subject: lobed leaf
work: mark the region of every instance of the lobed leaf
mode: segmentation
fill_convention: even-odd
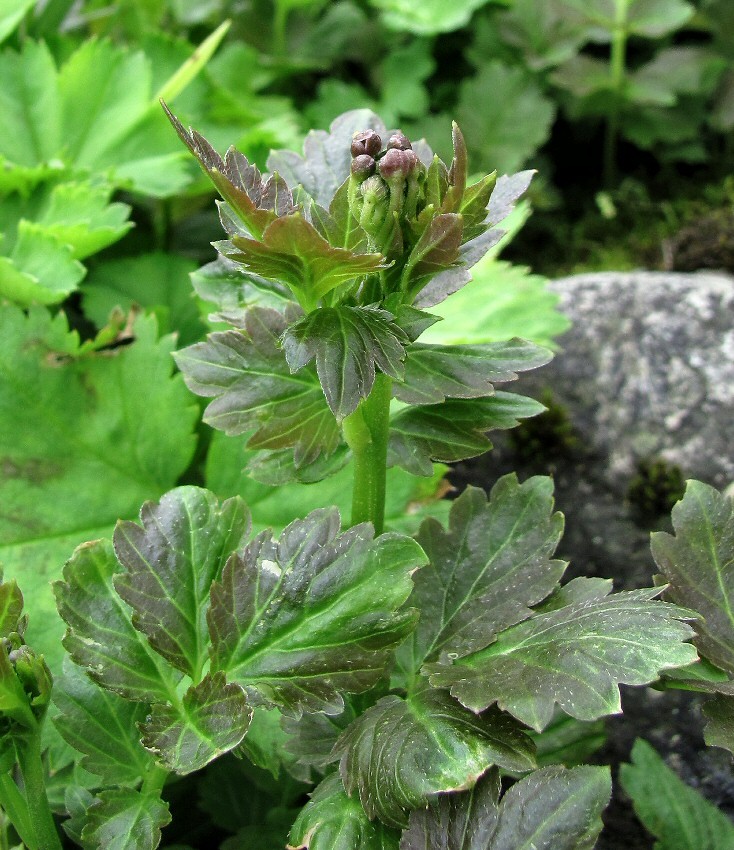
[[[401,285],[409,299],[411,304],[415,298],[434,276],[456,262],[459,257],[463,228],[463,221],[460,214],[452,213],[444,213],[433,217],[414,246],[406,262],[402,277]]]
[[[294,374],[315,358],[317,373],[329,407],[338,421],[352,413],[361,401],[369,395],[375,380],[376,368],[394,379],[402,379],[407,338],[388,311],[371,307],[341,306],[316,310],[288,327],[282,336],[282,343],[288,365]]]
[[[734,755],[734,695],[719,695],[703,705],[703,713],[708,722],[704,729],[704,739],[707,745],[724,748]]]
[[[549,723],[556,703],[568,714],[580,720],[591,720],[621,711],[619,684],[643,685],[655,680],[663,669],[691,662],[695,657],[695,648],[684,642],[693,635],[691,628],[682,621],[691,614],[676,606],[656,601],[657,589],[622,592],[609,596],[601,595],[609,588],[602,588],[595,596],[540,613],[502,632],[490,646],[453,661],[449,658],[425,666],[433,686],[448,688],[468,708],[480,712],[495,703],[539,732]]]
[[[356,791],[369,818],[378,817],[389,826],[402,827],[407,825],[407,810],[423,805],[435,794],[466,789],[493,764],[511,771],[524,772],[534,767],[534,746],[515,721],[495,709],[479,717],[461,706],[446,693],[425,686],[404,699],[395,695],[385,696],[355,720],[336,742],[334,753],[341,755],[340,772],[344,786],[351,797]]]
[[[167,805],[157,794],[127,789],[115,789],[101,792],[86,812],[86,823],[81,834],[83,850],[156,850],[161,839],[161,829],[172,821]]]

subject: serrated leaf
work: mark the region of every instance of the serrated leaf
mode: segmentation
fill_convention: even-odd
[[[281,338],[286,359],[292,372],[297,372],[315,358],[317,373],[329,407],[339,422],[353,412],[361,401],[369,395],[375,380],[376,368],[394,379],[402,378],[407,337],[395,323],[392,313],[377,308],[341,306],[316,310],[288,327]]]
[[[28,640],[54,666],[60,660],[63,625],[56,612],[49,582],[60,577],[62,564],[80,542],[109,535],[117,518],[133,518],[144,500],[157,497],[172,486],[188,465],[194,449],[193,429],[197,412],[179,376],[172,377],[171,337],[158,341],[155,319],[140,317],[134,322],[132,343],[96,352],[82,346],[76,333],[70,332],[63,312],[52,317],[47,310],[32,307],[28,314],[7,305],[0,313],[0,501],[14,508],[0,518],[0,559],[5,565],[8,578],[16,578],[31,602]]]
[[[728,818],[678,777],[647,742],[639,738],[635,743],[632,752],[632,764],[623,764],[620,769],[620,781],[632,800],[635,812],[646,828],[656,837],[655,850],[728,850],[734,843],[734,826]]]
[[[209,606],[209,593],[212,582],[220,577],[227,557],[245,545],[251,526],[249,511],[239,498],[230,499],[220,505],[209,491],[193,487],[180,487],[168,493],[157,503],[147,502],[140,510],[140,525],[130,521],[118,522],[114,534],[114,549],[123,570],[114,576],[113,583],[118,594],[133,610],[132,622],[135,628],[147,636],[152,648],[175,667],[198,682],[209,652],[206,617]],[[191,693],[193,704],[199,703],[204,697],[202,692]]]
[[[534,767],[534,746],[518,725],[506,715],[495,710],[478,717],[460,705],[446,693],[425,687],[403,699],[394,695],[384,697],[353,722],[337,741],[334,752],[341,755],[340,772],[344,786],[350,796],[357,792],[368,817],[378,817],[389,826],[400,828],[407,825],[407,811],[424,804],[436,793],[461,790],[471,786],[490,766],[497,765],[511,771],[523,772]]]
[[[486,4],[489,0],[459,0],[448,4],[440,0],[426,0],[420,4],[407,0],[369,0],[374,6],[382,11],[385,24],[390,28],[402,31],[407,31],[417,35],[431,35],[456,30],[468,23],[474,11]]]
[[[499,802],[501,787],[498,772],[490,771],[469,793],[440,797],[435,805],[412,813],[408,830],[403,833],[399,850],[483,850],[588,850],[592,850],[603,824],[600,816],[611,795],[611,783],[608,768],[586,766],[569,769],[555,766],[536,771],[511,787]]]
[[[459,256],[463,227],[461,214],[445,213],[433,217],[412,250],[406,262],[402,277],[401,285],[412,302],[432,277],[453,264]]]
[[[315,368],[304,368],[292,376],[278,341],[289,324],[286,318],[275,310],[253,307],[246,313],[244,330],[212,333],[206,342],[199,343],[176,353],[175,358],[189,389],[198,395],[216,398],[205,408],[204,421],[232,436],[254,431],[248,442],[248,447],[271,450],[293,448],[296,467],[306,466],[322,456],[326,458],[334,453],[341,441],[340,429],[327,404]]]
[[[331,246],[308,221],[297,213],[276,219],[265,230],[260,241],[237,235],[232,237],[233,249],[224,248],[222,252],[230,259],[241,264],[247,271],[265,278],[286,284],[293,292],[303,306],[312,309],[323,296],[338,286],[357,277],[376,272],[384,267],[384,258],[378,253],[356,253],[344,248]]]
[[[332,774],[318,786],[296,820],[290,832],[288,850],[398,850],[399,834],[378,821],[374,822],[369,820],[358,800],[350,798],[345,792],[338,774]]]
[[[523,418],[537,415],[545,408],[533,399],[515,394],[497,392],[488,398],[466,400],[462,399],[450,400],[441,404],[414,407],[400,411],[391,417],[388,456],[388,465],[398,465],[414,475],[431,475],[433,468],[432,461],[451,462],[476,456],[489,450],[492,444],[485,434],[489,430],[513,428]]]
[[[695,657],[695,648],[683,642],[692,636],[692,629],[681,620],[691,615],[682,608],[654,600],[659,590],[647,589],[619,593],[573,604],[536,615],[502,632],[490,646],[449,663],[450,659],[424,666],[434,686],[448,688],[467,707],[480,712],[495,703],[537,731],[541,731],[552,719],[555,704],[572,717],[588,721],[621,711],[619,684],[643,685],[655,680],[663,669],[691,662]]]
[[[229,680],[242,685],[254,703],[280,707],[284,712],[297,716],[304,710],[338,713],[344,705],[339,691],[360,692],[377,682],[392,649],[415,624],[414,611],[397,611],[411,593],[410,574],[426,560],[415,540],[391,532],[374,539],[371,526],[362,523],[340,534],[337,510],[316,510],[286,528],[276,543],[267,532],[258,535],[241,554],[231,556],[220,581],[214,584],[208,619],[213,644],[212,669],[225,671]]]
[[[724,748],[734,755],[734,696],[728,695],[720,695],[704,704],[703,713],[708,721],[704,729],[704,739],[707,745]]]
[[[90,676],[104,687],[130,699],[148,703],[157,699],[166,700],[174,692],[181,676],[165,664],[152,649],[144,636],[133,627],[131,620],[132,613],[114,590],[113,577],[121,571],[110,541],[99,540],[79,546],[64,567],[64,581],[54,585],[59,611],[69,627],[62,643],[76,664],[89,671]]]
[[[552,479],[536,476],[522,483],[513,474],[502,477],[493,487],[489,498],[479,489],[469,488],[453,503],[447,531],[433,518],[424,522],[416,537],[430,561],[416,576],[411,601],[422,613],[416,629],[399,651],[399,664],[410,676],[418,671],[425,660],[437,660],[442,653],[461,655],[486,647],[500,631],[532,616],[531,607],[546,598],[556,586],[565,568],[565,562],[551,559],[563,531],[563,516],[553,512]]]
[[[695,12],[695,7],[683,0],[630,0],[624,10],[625,15],[623,23],[629,33],[650,38],[659,38],[677,30],[687,22]],[[594,34],[596,39],[602,41],[610,41],[618,23],[615,16],[615,5],[604,0],[564,0],[571,6],[579,10],[595,28]]]
[[[161,829],[171,821],[168,805],[155,794],[141,792],[130,789],[116,789],[100,793],[87,811],[87,821],[81,834],[84,850],[156,850],[161,839]]]
[[[698,481],[688,481],[684,498],[673,507],[672,518],[675,536],[660,531],[652,535],[652,548],[653,556],[667,583],[666,598],[692,609],[702,616],[692,624],[697,634],[694,642],[704,656],[729,673],[734,673],[734,508],[731,501],[712,487]]]
[[[132,703],[97,685],[76,665],[65,659],[63,676],[54,681],[54,702],[60,713],[54,717],[54,723],[69,744],[84,755],[81,761],[82,767],[99,777],[103,785],[135,785],[153,766],[153,757],[140,745],[137,724],[145,720],[148,707],[143,703]]]
[[[411,345],[407,350],[404,377],[393,384],[394,397],[413,405],[441,403],[447,398],[475,398],[492,395],[494,384],[517,380],[517,371],[526,371],[547,364],[553,353],[530,342],[516,338],[505,342],[481,345],[467,345],[447,346],[418,343]]]
[[[0,638],[8,638],[13,633],[23,633],[25,623],[21,621],[24,603],[23,595],[18,586],[16,581],[2,581],[2,572],[0,569]]]
[[[190,687],[183,696],[180,705],[156,704],[140,727],[143,745],[157,756],[167,769],[183,775],[199,770],[216,758],[240,744],[248,729],[252,716],[252,709],[248,706],[245,694],[239,685],[227,683],[223,673],[206,674],[199,683]]]

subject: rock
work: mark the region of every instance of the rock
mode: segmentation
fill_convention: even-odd
[[[561,297],[560,308],[573,321],[573,327],[558,341],[562,349],[554,361],[534,378],[552,389],[557,399],[569,408],[577,432],[593,453],[603,457],[610,483],[623,492],[635,473],[638,462],[658,457],[679,466],[687,478],[695,477],[722,488],[734,480],[734,277],[717,273],[686,274],[650,272],[584,274],[554,281],[550,287]]]

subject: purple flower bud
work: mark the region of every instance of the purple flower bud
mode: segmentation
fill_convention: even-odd
[[[400,131],[398,131],[390,137],[387,144],[387,150],[396,149],[404,151],[412,150],[412,145],[409,139]]]
[[[382,177],[388,181],[392,180],[400,176],[404,178],[411,174],[417,166],[418,158],[412,150],[403,150],[395,148],[388,150],[379,162],[379,170]]]
[[[382,148],[382,139],[374,130],[367,130],[356,133],[353,137],[351,144],[351,151],[352,157],[357,157],[365,154],[375,158]]]
[[[351,164],[351,174],[361,180],[365,179],[374,173],[375,169],[375,161],[372,156],[365,154],[360,154],[354,158]]]

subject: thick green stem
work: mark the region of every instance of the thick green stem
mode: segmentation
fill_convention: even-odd
[[[143,778],[141,789],[141,793],[158,793],[162,790],[170,773],[164,769],[154,765]]]
[[[19,764],[24,786],[33,839],[27,843],[31,850],[61,850],[62,847],[49,805],[45,785],[45,773],[42,761],[40,728],[18,739],[16,746]]]
[[[391,391],[391,380],[383,374],[377,374],[371,393],[343,423],[344,437],[354,455],[354,474],[352,508],[352,525],[367,521],[372,522],[376,534],[383,533],[386,485],[386,471]]]
[[[625,85],[628,0],[616,0],[615,7],[615,24],[612,36],[610,64],[612,91],[611,102],[606,124],[604,146],[604,180],[607,188],[611,188],[615,184],[616,170],[617,142],[619,131],[620,116],[623,97],[623,89]]]

